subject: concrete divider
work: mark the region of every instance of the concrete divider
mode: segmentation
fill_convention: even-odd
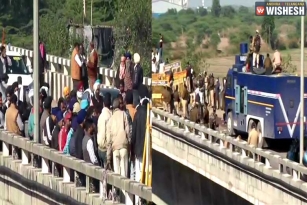
[[[133,196],[138,196],[150,202],[152,193],[151,188],[137,182],[121,176],[110,171],[106,171],[102,168],[83,161],[70,156],[65,155],[55,150],[29,140],[23,137],[1,130],[0,133],[0,139],[2,146],[1,165],[21,174],[25,177],[29,179],[45,185],[58,192],[66,195],[80,202],[88,204],[101,204],[103,198],[102,193],[89,193],[90,179],[92,178],[100,181],[100,189],[103,185],[102,182],[105,181],[109,184],[126,192],[126,201],[131,204]],[[75,179],[70,179],[70,174],[72,170],[76,172],[83,173],[86,177],[86,187],[75,187]],[[63,166],[63,178],[55,177],[49,167],[49,162],[59,164]],[[42,166],[38,169],[31,166],[30,161],[30,153],[42,157]],[[21,159],[18,159],[16,155],[12,154],[16,148],[21,149],[22,155]],[[34,177],[39,175],[43,175],[40,177]],[[25,175],[21,173],[28,173]],[[13,164],[18,164],[18,166]]]
[[[302,176],[307,174],[307,168],[297,163],[273,154],[268,151],[248,145],[243,141],[238,141],[232,137],[226,135],[179,117],[156,108],[152,108],[153,124],[153,149],[154,149],[169,156],[174,155],[173,159],[193,169],[198,172],[202,169],[204,177],[207,174],[205,170],[209,165],[220,167],[219,162],[223,164],[220,159],[230,159],[242,169],[247,169],[250,173],[254,172],[262,175],[270,181],[278,186],[287,187],[284,189],[289,189],[294,193],[303,197],[307,197],[307,183],[301,180]],[[213,156],[208,166],[208,157],[205,156],[205,152],[197,149],[196,147],[200,147],[204,150],[208,150],[214,152],[218,155],[212,164]],[[272,168],[270,165],[273,161],[279,165],[277,169]],[[223,179],[227,181],[225,177],[229,177],[229,173],[225,173]],[[166,135],[160,131],[173,133],[169,135]],[[203,169],[197,166],[207,166]],[[287,168],[291,171],[287,174]],[[228,144],[227,148],[224,144]]]

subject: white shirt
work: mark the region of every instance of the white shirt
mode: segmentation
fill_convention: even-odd
[[[76,62],[79,66],[80,68],[82,65],[81,59],[79,55],[80,54],[76,54],[74,59],[75,59]]]
[[[52,139],[52,130],[50,130],[50,126],[49,124],[50,120],[49,120],[51,116],[48,116],[46,119],[46,120],[45,124],[46,122],[45,129],[46,127],[47,136],[43,136],[43,139],[46,145],[49,145],[48,138],[50,142]]]
[[[196,88],[194,92],[195,92],[195,98],[197,94],[199,95],[200,99],[200,103],[203,104],[204,104],[204,96],[203,98],[204,93],[200,91],[200,88]]]
[[[95,154],[94,147],[94,145],[92,139],[90,139],[89,141],[88,139],[87,146],[87,150],[89,154],[90,159],[92,163],[93,164],[97,164],[98,162],[98,160]]]

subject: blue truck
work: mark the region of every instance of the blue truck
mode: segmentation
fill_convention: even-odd
[[[241,45],[241,54],[236,56],[235,64],[229,70],[227,74],[225,97],[225,110],[227,125],[227,130],[229,134],[248,133],[251,128],[252,122],[256,123],[257,128],[256,128],[263,138],[262,147],[269,147],[272,140],[285,139],[293,140],[300,137],[300,132],[300,77],[296,75],[282,74],[260,75],[242,71],[246,58],[246,49],[242,49]],[[304,103],[305,111],[304,122],[307,114],[307,103],[305,100]],[[261,54],[259,64],[263,66],[263,57]],[[307,82],[305,77],[305,89],[306,91]],[[307,93],[303,98],[307,99]],[[305,134],[306,132],[306,126],[304,126]],[[245,46],[247,49],[247,44]]]

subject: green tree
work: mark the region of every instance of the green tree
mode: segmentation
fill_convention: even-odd
[[[197,11],[197,12],[200,16],[204,16],[208,15],[208,10],[202,7],[200,7]]]
[[[282,67],[283,68],[282,72],[287,73],[292,73],[292,74],[297,72],[297,67],[294,65],[293,65],[291,61],[292,61],[292,58],[290,54],[287,54],[287,56],[283,58]]]
[[[217,49],[218,44],[221,42],[219,35],[217,33],[213,33],[210,37],[210,45],[214,47],[214,49]]]
[[[120,52],[124,50],[128,50],[134,53],[136,52],[140,54],[141,58],[141,63],[143,67],[145,76],[149,76],[151,73],[151,61],[148,59],[151,59],[152,33],[151,25],[152,21],[152,17],[151,4],[148,0],[117,0],[116,4],[114,28],[115,39],[116,55],[115,62],[119,62]]]
[[[231,6],[224,6],[223,8],[222,6],[221,12],[222,16],[226,17],[233,18],[236,13],[235,9]]]
[[[238,12],[241,14],[248,14],[249,12],[249,8],[244,6],[240,6]]]
[[[271,42],[273,34],[275,27],[275,25],[274,16],[265,16],[263,19],[263,21],[261,27],[261,33],[262,39],[266,41],[267,43],[271,44]]]
[[[212,5],[211,12],[214,17],[219,17],[221,13],[221,8],[220,1],[218,0],[213,0]]]
[[[301,19],[297,19],[299,20],[296,20],[295,24],[296,28],[295,37],[299,39],[301,38]],[[304,44],[306,45],[304,45],[306,48],[307,44],[307,38],[306,40],[307,36],[307,19],[305,16],[304,23],[304,36],[305,42]]]
[[[275,27],[275,21],[274,16],[265,16],[261,25],[261,35],[263,40],[264,40],[272,46],[271,42]],[[265,2],[267,2],[270,0],[265,0]]]

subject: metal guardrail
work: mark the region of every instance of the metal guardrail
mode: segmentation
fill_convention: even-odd
[[[237,153],[241,156],[247,157],[253,160],[253,164],[259,162],[263,162],[265,166],[270,167],[274,170],[275,169],[271,167],[271,163],[275,163],[278,164],[277,173],[288,174],[293,180],[297,180],[302,179],[303,175],[307,175],[307,168],[295,162],[277,155],[273,152],[252,146],[248,145],[246,141],[238,140],[232,137],[211,129],[199,124],[192,122],[188,120],[164,111],[156,108],[152,108],[153,122],[165,124],[171,129],[182,133],[184,132],[187,137],[193,136],[193,139],[197,139],[197,142],[201,143],[205,145],[209,143],[211,144],[218,143],[220,148],[230,150],[232,154],[226,154],[230,157],[234,157],[233,153]],[[273,173],[273,177],[277,178],[277,174],[275,177]]]
[[[21,163],[25,165],[30,164],[30,155],[32,154],[42,157],[41,173],[50,173],[55,170],[50,170],[49,163],[51,161],[53,165],[58,164],[63,167],[63,182],[70,182],[72,181],[76,183],[75,179],[71,179],[70,172],[71,174],[71,170],[84,174],[86,177],[86,190],[89,190],[90,184],[89,179],[92,178],[100,181],[100,187],[105,180],[109,184],[127,192],[130,199],[134,195],[146,200],[147,201],[152,201],[152,188],[144,185],[138,182],[131,180],[120,175],[109,171],[106,171],[102,168],[98,166],[95,166],[82,160],[80,160],[74,157],[66,155],[56,150],[50,148],[41,144],[33,142],[28,139],[21,136],[15,135],[4,130],[0,130],[0,141],[2,144],[2,156],[12,156],[13,151],[17,148],[21,149],[22,154],[21,157]],[[16,160],[15,156],[12,157]],[[101,198],[103,197],[101,193]]]
[[[56,56],[47,54],[46,57],[47,62],[51,64],[55,64],[50,66],[50,71],[54,73],[58,73],[67,76],[69,76],[69,72],[67,71],[66,71],[65,67],[70,67],[70,59],[68,59],[61,57]],[[116,77],[116,71],[108,68],[102,67],[100,67],[99,70],[99,74],[100,74],[107,78],[112,78],[112,79]],[[26,49],[12,46],[10,46],[10,50],[18,52],[22,55],[24,55],[31,59],[33,58],[33,51],[31,50]],[[152,81],[151,82],[151,78],[145,77],[143,79],[143,84],[150,86]],[[111,81],[107,79],[103,82],[106,82]],[[111,84],[107,83],[108,86],[111,86],[109,85]],[[64,71],[59,71],[62,70]],[[64,70],[63,68],[64,66]]]

